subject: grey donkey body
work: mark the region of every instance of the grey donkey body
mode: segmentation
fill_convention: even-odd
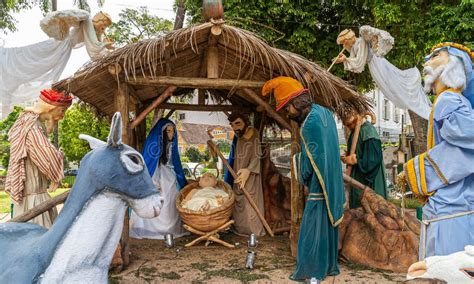
[[[83,158],[76,181],[64,206],[52,227],[48,230],[38,225],[26,223],[8,223],[0,225],[0,283],[106,283],[108,269],[123,228],[123,219],[127,206],[131,206],[138,215],[145,218],[158,217],[163,201],[152,182],[140,153],[121,142],[121,129],[122,125],[120,113],[116,113],[113,118],[110,133],[107,143],[85,135],[80,137],[87,140],[93,149]]]

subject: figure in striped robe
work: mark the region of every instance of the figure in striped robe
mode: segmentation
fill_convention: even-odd
[[[50,198],[48,191],[55,191],[63,177],[63,155],[48,139],[48,134],[52,132],[57,122],[64,117],[65,112],[72,102],[72,96],[53,90],[42,90],[38,102],[31,108],[26,108],[11,128],[8,135],[11,146],[10,151],[10,158],[6,181],[5,190],[10,196],[14,204],[13,212],[16,217]],[[54,220],[57,215],[55,208],[34,218],[30,221],[47,228],[51,227]]]

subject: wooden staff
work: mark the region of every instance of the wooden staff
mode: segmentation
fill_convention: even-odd
[[[244,195],[249,202],[252,207],[255,211],[257,215],[267,231],[270,235],[270,236],[274,237],[274,234],[267,222],[259,210],[257,206],[250,195],[246,189],[242,187],[241,189],[244,194]],[[228,162],[219,150],[212,140],[208,140],[207,143],[210,148],[215,153],[221,158],[223,163],[235,180],[237,177],[237,175]]]
[[[357,123],[355,128],[353,137],[352,138],[352,142],[350,150],[349,155],[354,155],[356,151],[356,148],[360,132],[360,130],[363,120],[362,118],[358,118]],[[352,165],[348,165],[346,173],[350,176],[352,168]]]
[[[337,57],[333,59],[332,63],[328,69],[327,70],[328,73],[332,68],[334,65],[336,61],[339,56],[339,55],[343,54],[343,53],[345,49],[343,48],[340,52]]]

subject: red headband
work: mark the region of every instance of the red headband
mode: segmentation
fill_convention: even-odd
[[[57,106],[68,107],[72,104],[72,96],[56,90],[52,89],[45,89],[40,91],[40,99],[47,103],[51,105]]]

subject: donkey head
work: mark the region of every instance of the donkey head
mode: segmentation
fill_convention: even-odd
[[[77,179],[79,180],[83,174],[92,180],[94,194],[107,190],[117,194],[132,207],[133,210],[140,216],[146,218],[157,217],[164,201],[157,191],[147,170],[142,155],[131,147],[122,143],[122,126],[121,115],[117,112],[113,117],[110,131],[107,143],[87,135],[81,134],[79,137],[89,142],[90,146],[93,150],[83,158]]]

